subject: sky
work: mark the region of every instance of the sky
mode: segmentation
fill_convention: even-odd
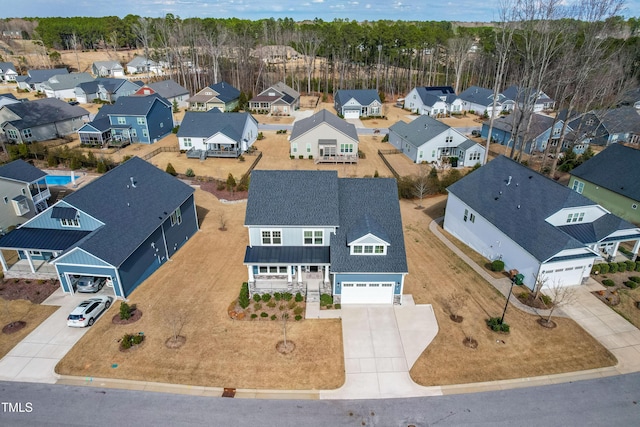
[[[499,0],[276,0],[109,0],[105,1],[87,0],[22,0],[11,3],[11,7],[0,8],[0,18],[12,17],[91,16],[124,16],[131,14],[147,17],[162,17],[169,13],[181,18],[198,17],[228,18],[233,17],[254,20],[265,18],[292,18],[296,21],[319,18],[329,22],[339,17],[358,21],[387,19],[391,20],[488,22],[498,19],[498,8]],[[640,0],[626,0],[627,7],[623,15],[627,17],[640,17]]]

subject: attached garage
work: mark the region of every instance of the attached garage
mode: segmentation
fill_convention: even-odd
[[[344,118],[347,119],[356,119],[360,118],[360,111],[359,109],[357,110],[344,110]]]
[[[542,280],[546,280],[546,286],[555,286],[553,285],[568,286],[577,285],[581,284],[583,278],[589,275],[593,261],[580,265],[570,265],[567,263],[563,263],[558,265],[548,264],[544,265],[541,272]]]
[[[393,304],[394,300],[394,283],[390,282],[377,283],[357,282],[346,282],[342,284],[341,304]]]

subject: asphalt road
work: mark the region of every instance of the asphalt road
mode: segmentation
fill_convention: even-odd
[[[147,392],[54,385],[0,382],[0,426],[87,425],[183,426],[205,425],[210,426],[308,426],[312,427],[357,426],[409,427],[473,425],[478,426],[630,426],[640,424],[640,373],[621,376],[548,386],[501,391],[422,398],[349,401],[319,401],[212,398]]]

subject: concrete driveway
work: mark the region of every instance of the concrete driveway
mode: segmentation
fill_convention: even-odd
[[[341,309],[346,378],[345,384],[339,389],[320,393],[321,399],[349,399],[384,398],[437,395],[441,394],[439,387],[426,388],[415,384],[409,375],[409,371],[417,359],[437,334],[438,325],[431,305],[414,305],[410,295],[404,295],[405,300],[403,306],[371,305],[345,305]]]
[[[11,350],[4,358],[0,359],[0,380],[28,382],[55,383],[59,378],[54,371],[55,366],[86,332],[89,328],[71,328],[66,325],[66,319],[68,315],[82,300],[89,298],[94,294],[76,294],[72,296],[66,295],[59,289],[41,304],[59,306],[61,307],[36,328]],[[102,314],[98,321],[108,316],[113,312],[109,309]]]

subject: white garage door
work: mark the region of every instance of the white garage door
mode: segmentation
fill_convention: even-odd
[[[552,286],[556,284],[563,286],[568,286],[581,284],[583,271],[589,271],[588,267],[578,266],[576,267],[555,268],[552,270],[547,268],[545,275],[548,278],[546,286]]]
[[[358,119],[360,116],[360,111],[358,110],[345,110],[344,114],[344,118],[347,119]]]
[[[393,304],[394,283],[367,283],[358,282],[354,283],[343,283],[342,285],[341,304]]]

